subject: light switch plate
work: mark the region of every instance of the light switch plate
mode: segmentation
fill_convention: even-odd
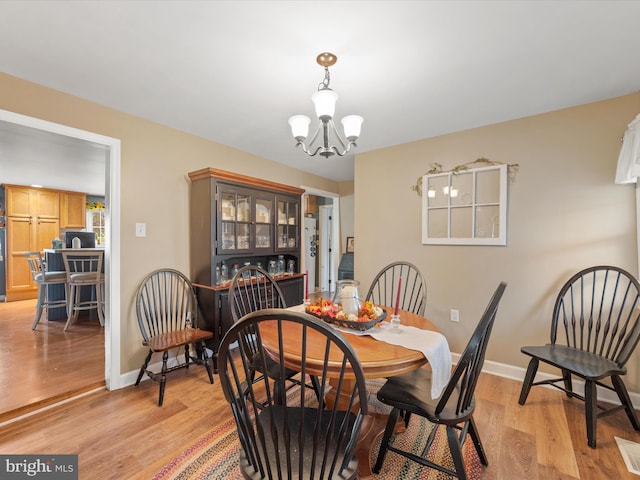
[[[146,237],[146,224],[144,223],[136,223],[136,228],[135,233],[136,231],[136,237]]]

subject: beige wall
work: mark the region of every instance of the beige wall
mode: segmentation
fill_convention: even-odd
[[[169,267],[188,272],[189,266],[188,198],[189,186],[186,176],[188,172],[206,167],[212,167],[297,186],[306,185],[325,191],[338,192],[337,183],[218,144],[31,83],[0,73],[0,109],[6,110],[111,137],[121,139],[121,272],[120,287],[121,311],[116,313],[122,320],[121,374],[138,369],[144,357],[132,302],[137,285],[148,272],[161,267]],[[147,223],[146,238],[135,238],[135,222]]]
[[[354,181],[340,182],[338,192],[340,196],[340,240],[341,238],[340,254],[346,252],[346,238],[354,236]]]
[[[508,283],[488,349],[487,360],[525,368],[528,359],[519,352],[522,345],[543,343],[548,340],[551,313],[556,292],[571,274],[585,267],[597,264],[610,264],[622,267],[637,275],[636,222],[634,185],[614,185],[616,163],[626,125],[640,112],[640,93],[605,101],[419,141],[355,156],[355,237],[359,240],[355,258],[355,277],[367,286],[377,271],[391,261],[407,260],[416,264],[426,277],[428,285],[427,316],[446,334],[453,352],[461,352],[493,291],[502,279]],[[446,170],[474,160],[482,156],[503,163],[520,165],[520,171],[509,187],[508,222],[508,246],[422,246],[421,241],[421,198],[409,187],[437,161]],[[635,392],[640,392],[640,353],[639,349],[628,365],[628,387]],[[449,309],[460,309],[460,324],[449,322]]]

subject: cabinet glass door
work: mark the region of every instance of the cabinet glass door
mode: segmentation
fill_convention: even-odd
[[[233,252],[236,251],[248,251],[251,247],[250,241],[251,237],[251,195],[242,191],[241,189],[223,189],[220,193],[220,217],[218,246],[221,251]]]
[[[294,199],[278,198],[277,203],[277,226],[276,239],[277,241],[276,250],[285,250],[298,248],[299,230],[299,209],[300,205],[298,201]]]
[[[256,198],[255,203],[254,222],[255,220],[255,249],[272,249],[272,244],[273,232],[272,228],[273,222],[273,196],[262,198]]]

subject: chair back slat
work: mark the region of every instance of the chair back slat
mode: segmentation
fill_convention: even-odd
[[[68,281],[71,282],[75,274],[87,274],[86,281],[92,281],[96,283],[100,283],[103,274],[102,269],[104,255],[104,251],[83,251],[79,249],[76,251],[63,251],[62,254]]]
[[[383,268],[376,276],[372,282],[367,294],[366,299],[377,305],[395,306],[399,279],[402,278],[399,308],[416,314],[423,315],[426,307],[427,294],[426,285],[424,278],[416,266],[408,262],[394,262]]]
[[[500,301],[506,288],[506,283],[501,282],[495,291],[458,362],[449,382],[441,396],[435,411],[438,414],[455,403],[455,416],[464,416],[465,412],[472,413],[474,406],[474,392],[484,363],[486,351]]]
[[[640,286],[637,279],[621,268],[610,266],[596,266],[582,270],[569,279],[561,289],[556,299],[551,329],[551,344],[559,343],[596,354],[610,359],[622,366],[626,363],[632,351],[640,338]]]
[[[230,282],[229,291],[229,300],[232,316],[235,321],[247,314],[259,310],[273,308],[286,308],[283,292],[270,274],[262,268],[255,265],[246,265],[239,269]]]
[[[25,252],[25,256],[27,260],[33,280],[36,281],[36,276],[44,271],[44,262],[42,256],[40,252]]]
[[[357,478],[357,462],[355,448],[363,418],[367,413],[367,396],[363,370],[355,352],[342,335],[326,324],[310,315],[282,309],[265,309],[248,314],[237,321],[224,336],[219,349],[218,365],[221,385],[237,425],[241,445],[240,466],[246,478],[291,478],[318,479]],[[303,382],[289,391],[282,402],[274,395],[274,382],[284,382],[286,363],[283,341],[285,331],[291,334],[290,325],[295,325],[296,338],[299,338],[302,352],[299,368],[301,375],[316,375],[323,390],[329,390],[329,375],[332,379],[331,389],[336,398],[349,398],[348,405],[344,410],[339,410],[337,401],[331,408],[321,408],[314,391]],[[281,372],[276,379],[265,376],[259,381],[252,381],[255,362],[254,350],[247,349],[241,338],[255,334],[261,368],[268,369],[267,358],[274,360]],[[266,351],[261,334],[266,323],[278,332],[278,351]],[[314,358],[309,360],[307,343],[314,340]]]
[[[136,305],[136,309],[139,327],[145,341],[152,337],[173,331],[185,329],[189,320],[194,328],[198,326],[197,303],[193,287],[189,279],[179,271],[171,269],[160,269],[149,274],[142,282],[138,290]]]

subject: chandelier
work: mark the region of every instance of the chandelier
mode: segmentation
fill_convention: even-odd
[[[319,122],[318,127],[309,142],[305,144],[309,131],[310,118],[304,115],[295,115],[289,118],[288,122],[291,127],[293,137],[297,142],[296,146],[300,146],[305,153],[311,156],[319,154],[327,158],[335,154],[343,156],[349,152],[352,146],[356,146],[356,141],[360,134],[363,118],[357,115],[348,115],[341,120],[344,131],[344,139],[336,128],[333,119],[338,94],[329,87],[330,80],[329,67],[336,63],[337,57],[331,53],[326,52],[318,55],[316,62],[325,68],[325,78],[318,86],[318,90],[311,96]],[[339,143],[341,148],[331,145],[330,136],[335,137]],[[313,146],[322,130],[322,144],[315,147]]]

